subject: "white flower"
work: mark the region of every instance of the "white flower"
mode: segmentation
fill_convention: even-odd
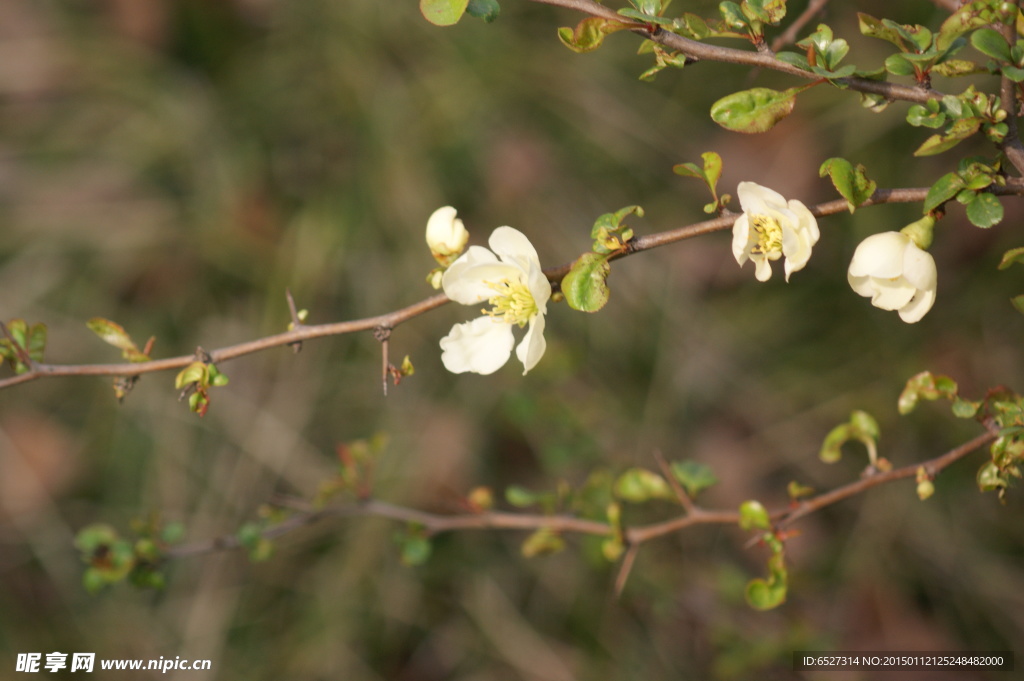
[[[466,245],[469,235],[462,221],[456,218],[457,210],[449,205],[436,210],[429,218],[426,229],[426,240],[433,256],[442,265],[447,267],[456,256],[461,254]]]
[[[890,231],[873,235],[861,242],[855,250],[848,272],[848,280],[854,291],[863,296],[872,298],[872,305],[885,310],[898,310],[901,319],[908,323],[917,322],[930,310],[935,300],[937,285],[937,271],[933,257],[914,243],[910,237],[903,233]]]
[[[785,271],[787,282],[792,273],[803,268],[809,260],[812,248],[821,236],[816,220],[804,204],[796,200],[788,201],[775,191],[751,182],[742,182],[738,184],[737,193],[743,213],[735,222],[733,228],[733,254],[741,266],[749,259],[755,263],[755,276],[760,281],[766,281],[771,277],[772,271],[769,262],[786,256]]]
[[[482,311],[485,315],[470,322],[455,325],[447,336],[440,341],[443,364],[452,373],[472,372],[491,375],[508,361],[515,341],[512,326],[528,327],[527,333],[516,349],[516,356],[524,364],[524,375],[538,363],[546,348],[544,336],[546,305],[551,295],[551,286],[542,271],[536,251],[525,235],[508,226],[495,229],[489,240],[490,249],[472,245],[443,275],[442,284],[445,294],[454,301],[466,305],[475,305],[488,300],[493,309]]]

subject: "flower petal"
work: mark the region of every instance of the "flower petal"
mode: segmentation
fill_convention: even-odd
[[[771,277],[772,271],[769,260],[765,255],[750,257],[754,261],[756,266],[755,275],[758,280],[762,282],[768,281]]]
[[[748,215],[744,213],[735,220],[733,227],[732,251],[736,260],[741,267],[748,259],[751,246],[751,233]]]
[[[782,194],[753,182],[745,181],[737,184],[737,195],[744,213],[759,214],[767,214],[769,209],[777,210],[786,207],[786,201]]]
[[[914,323],[920,320],[932,307],[936,298],[936,288],[918,291],[914,298],[906,305],[899,309],[899,315],[902,320],[907,323]]]
[[[525,272],[529,271],[530,263],[539,263],[539,258],[533,245],[525,235],[512,227],[504,226],[495,229],[492,233],[488,242],[491,249],[503,262],[516,264]]]
[[[442,286],[446,295],[454,301],[466,305],[476,304],[489,299],[495,294],[494,289],[487,285],[487,282],[496,282],[507,279],[519,282],[523,273],[515,266],[499,262],[496,256],[485,248],[478,246],[472,246],[445,271],[442,279]]]
[[[457,213],[456,209],[450,206],[445,206],[436,210],[429,218],[426,229],[426,240],[432,252],[444,255],[460,252],[464,247],[468,238],[468,233],[462,221],[456,218]]]
[[[517,358],[524,364],[523,376],[536,365],[542,357],[546,349],[546,341],[543,335],[546,323],[543,315],[539,314],[531,318],[529,322],[529,328],[525,336],[516,349]]]
[[[934,259],[929,253],[910,243],[904,251],[903,256],[903,275],[909,283],[922,290],[935,290],[937,283],[937,271]]]
[[[876,234],[866,238],[857,246],[849,268],[849,274],[853,276],[869,276],[881,278],[892,278],[899,277],[903,270],[903,251],[910,242],[908,237],[898,232],[891,231]]]
[[[454,325],[447,336],[441,339],[442,361],[445,367],[453,373],[475,372],[484,375],[494,373],[508,361],[514,344],[514,338],[511,325],[487,316],[482,316],[470,322]]]
[[[886,310],[897,310],[902,308],[910,302],[917,292],[916,288],[908,283],[902,277],[895,280],[872,278],[872,285],[874,293],[871,301],[873,306]]]

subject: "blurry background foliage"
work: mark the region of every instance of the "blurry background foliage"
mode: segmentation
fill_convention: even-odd
[[[85,594],[72,535],[89,522],[108,522],[122,530],[150,511],[183,524],[191,541],[237,531],[274,492],[310,496],[334,468],[337,443],[389,433],[375,492],[382,499],[438,511],[457,511],[460,496],[476,485],[552,488],[559,479],[579,484],[594,467],[653,466],[653,450],[710,464],[722,482],[701,498],[706,505],[733,509],[749,497],[777,507],[791,478],[824,490],[855,478],[866,461],[855,451],[828,467],[815,457],[823,435],[856,407],[872,412],[882,425],[881,454],[900,466],[936,455],[978,432],[936,404],[898,418],[895,401],[905,379],[924,368],[953,376],[969,398],[1000,382],[1022,390],[1022,320],[1007,300],[1022,291],[1018,270],[995,271],[1002,251],[1021,244],[1019,205],[1007,198],[1007,220],[987,232],[971,227],[956,206],[936,230],[939,301],[923,322],[909,327],[851,292],[844,273],[855,244],[867,234],[901,227],[919,215],[918,206],[882,206],[822,220],[822,239],[805,271],[761,285],[733,262],[728,233],[715,234],[613,264],[611,304],[592,317],[555,305],[549,315],[547,356],[526,379],[512,365],[491,377],[447,375],[436,341],[471,311],[452,305],[403,325],[392,335],[392,355],[410,354],[417,370],[385,399],[379,392],[379,344],[368,334],[309,342],[298,356],[283,348],[224,364],[231,385],[214,390],[210,413],[201,421],[176,400],[172,374],[145,376],[121,407],[107,379],[47,379],[0,393],[0,663],[9,676],[17,652],[92,651],[105,658],[211,658],[214,672],[170,674],[167,679],[697,679],[788,678],[791,649],[1000,649],[1024,642],[1021,500],[1014,491],[1003,508],[972,480],[982,453],[940,475],[931,501],[917,501],[912,481],[879,488],[799,522],[803,534],[787,543],[792,588],[786,606],[764,615],[750,610],[741,597],[746,580],[763,572],[765,555],[736,528],[703,528],[645,546],[620,600],[611,595],[615,571],[590,543],[573,537],[561,555],[524,560],[519,533],[470,532],[440,537],[426,566],[401,565],[388,521],[327,521],[281,539],[271,560],[253,565],[239,552],[182,560],[170,566],[168,589],[156,594],[121,585],[97,597]],[[856,95],[821,87],[800,96],[795,114],[764,136],[746,137],[718,130],[706,116],[711,102],[743,87],[793,84],[780,77],[712,63],[664,71],[650,84],[636,79],[650,64],[633,35],[615,35],[596,53],[576,56],[558,43],[555,30],[582,17],[544,6],[509,0],[495,25],[467,19],[451,29],[429,26],[412,0],[220,0],[5,0],[0,6],[0,315],[47,323],[49,362],[116,362],[119,357],[84,326],[95,315],[116,320],[140,342],[155,334],[157,358],[217,347],[280,331],[287,325],[286,286],[317,323],[393,311],[432,293],[423,280],[433,264],[422,238],[427,216],[440,205],[455,205],[477,244],[502,223],[520,228],[535,242],[545,265],[562,264],[588,248],[594,217],[636,202],[647,214],[630,222],[639,235],[702,220],[700,183],[673,176],[671,166],[716,149],[726,162],[720,192],[752,179],[808,204],[836,197],[816,168],[831,155],[864,164],[881,186],[927,186],[956,165],[952,154],[914,161],[908,155],[930,133],[904,124],[905,104],[877,116],[858,107]],[[850,3],[833,3],[823,19],[852,44],[851,63],[881,65],[889,46],[860,36]],[[936,26],[943,15],[930,4],[874,2],[857,7],[875,15]],[[671,9],[712,13],[713,2],[689,2]],[[626,507],[626,522],[652,513]]]

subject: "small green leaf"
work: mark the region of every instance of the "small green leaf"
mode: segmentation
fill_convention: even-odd
[[[523,487],[515,485],[511,485],[505,489],[505,496],[506,500],[509,504],[518,508],[523,508],[535,505],[540,501],[540,495]]]
[[[1011,303],[1018,312],[1024,315],[1024,294],[1022,294],[1011,298]]]
[[[711,468],[704,464],[690,460],[684,461],[675,461],[670,464],[670,470],[677,481],[682,484],[686,492],[690,497],[694,497],[702,491],[716,484],[718,480]]]
[[[640,468],[631,468],[620,475],[615,482],[613,489],[615,495],[624,500],[636,503],[641,503],[654,499],[667,499],[672,497],[671,488],[662,476],[648,470]]]
[[[440,26],[448,26],[456,24],[465,12],[470,0],[420,0],[420,10],[424,17],[431,23]]]
[[[1019,247],[1009,250],[1004,253],[1001,261],[998,266],[998,269],[1003,270],[1018,262],[1024,263],[1024,247]]]
[[[469,0],[466,9],[466,13],[476,18],[483,19],[485,22],[490,23],[497,19],[500,13],[500,6],[497,0]]]
[[[756,529],[770,529],[771,526],[769,514],[763,505],[759,502],[755,500],[747,500],[742,503],[739,508],[740,518],[739,524],[741,528],[745,530]]]
[[[548,527],[542,527],[531,534],[523,543],[521,549],[522,555],[527,558],[559,552],[565,548],[565,543],[563,538],[555,531]]]
[[[430,540],[420,532],[410,531],[408,534],[402,535],[398,540],[401,546],[401,554],[400,559],[403,565],[410,567],[421,565],[425,563],[429,558],[432,552],[432,544]]]
[[[971,223],[980,228],[989,228],[1002,221],[1004,214],[1003,207],[996,196],[988,192],[979,192],[974,200],[969,203],[966,210],[967,216]]]
[[[973,47],[984,54],[994,59],[1006,62],[1013,61],[1010,52],[1010,47],[1005,38],[997,31],[990,28],[981,28],[972,34],[970,40]]]
[[[625,29],[627,24],[617,21],[594,17],[590,17],[579,22],[575,28],[562,27],[558,29],[558,37],[564,45],[575,52],[582,53],[593,51],[601,45],[606,35]]]
[[[783,555],[780,551],[772,554],[768,561],[769,575],[767,580],[759,578],[750,581],[747,586],[745,594],[746,599],[753,608],[764,611],[772,609],[782,604],[786,600],[788,575],[785,565]]]
[[[928,156],[938,154],[951,149],[965,139],[977,133],[983,121],[980,117],[969,117],[955,120],[945,135],[936,134],[931,136],[914,152],[914,156]]]
[[[795,501],[803,497],[810,496],[815,492],[814,488],[802,484],[796,481],[790,481],[787,486],[787,493],[791,500]]]
[[[611,295],[606,280],[610,272],[610,265],[608,261],[608,256],[596,253],[586,253],[579,257],[572,266],[569,273],[564,277],[561,283],[561,289],[570,307],[577,310],[588,312],[595,312],[604,307]]]
[[[819,176],[823,177],[827,174],[831,179],[838,192],[846,199],[851,213],[871,197],[878,186],[874,181],[867,178],[864,166],[859,164],[854,168],[850,162],[842,158],[830,158],[823,163],[819,169]]]
[[[916,71],[913,64],[902,54],[893,54],[886,58],[884,62],[885,67],[888,72],[894,75],[901,76],[910,76],[914,75]]]
[[[850,419],[846,423],[838,425],[830,431],[824,440],[818,457],[825,463],[834,463],[840,460],[842,446],[850,441],[860,442],[867,448],[869,459],[873,465],[877,457],[877,441],[880,437],[880,430],[876,420],[868,413],[860,410],[856,410],[851,413]]]
[[[907,382],[898,399],[898,410],[900,414],[906,415],[915,409],[920,399],[933,400],[943,398],[952,400],[957,396],[958,386],[956,382],[947,376],[933,374],[929,371],[924,371],[910,378]]]
[[[948,173],[937,180],[929,189],[924,202],[923,209],[926,213],[933,211],[944,203],[952,199],[964,188],[965,184],[964,180],[956,173]]]
[[[715,102],[711,108],[711,118],[722,127],[735,132],[750,134],[765,132],[791,113],[795,105],[795,96],[803,88],[793,88],[783,91],[779,91],[766,88],[754,88],[726,96]]]

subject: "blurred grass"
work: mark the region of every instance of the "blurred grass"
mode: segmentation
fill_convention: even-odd
[[[544,361],[525,379],[511,366],[491,377],[448,376],[438,362],[437,340],[469,311],[450,306],[401,326],[391,339],[394,356],[411,355],[418,371],[384,399],[379,393],[379,346],[369,335],[334,338],[237,360],[221,367],[231,379],[201,421],[176,402],[171,376],[146,376],[121,407],[104,379],[54,379],[0,392],[0,664],[10,671],[16,652],[92,651],[105,658],[210,657],[213,673],[183,672],[166,678],[287,679],[787,679],[792,649],[999,649],[1022,641],[1020,498],[1002,507],[973,486],[979,456],[940,475],[936,497],[922,505],[909,483],[872,491],[800,522],[803,535],[790,542],[792,588],[788,605],[770,614],[753,613],[742,601],[743,584],[764,571],[764,556],[736,529],[702,529],[644,548],[622,598],[611,595],[615,572],[585,540],[556,556],[527,560],[519,555],[519,534],[467,533],[439,538],[427,566],[403,568],[387,521],[326,522],[282,539],[272,560],[254,565],[236,553],[184,560],[170,566],[168,590],[155,595],[120,586],[98,597],[85,595],[71,537],[88,522],[108,522],[123,530],[151,510],[184,523],[191,541],[234,532],[275,492],[310,496],[333,469],[336,443],[389,433],[376,493],[395,502],[449,512],[474,485],[552,487],[561,478],[579,484],[593,467],[653,466],[652,451],[707,462],[722,480],[704,502],[729,509],[754,496],[776,506],[793,477],[824,490],[855,478],[864,463],[854,451],[833,468],[816,461],[819,440],[854,407],[870,410],[882,423],[882,454],[899,466],[936,455],[977,432],[932,404],[900,419],[894,403],[905,378],[925,368],[952,375],[972,397],[999,383],[1022,388],[1021,321],[1007,301],[1022,290],[1018,273],[994,271],[1003,250],[1021,244],[1013,229],[1021,210],[1007,200],[1008,220],[986,233],[970,227],[955,209],[936,234],[941,289],[936,307],[915,327],[874,309],[847,289],[844,269],[859,238],[912,220],[917,207],[882,207],[822,221],[823,239],[806,271],[760,286],[730,258],[728,234],[713,235],[615,263],[610,306],[594,317],[553,306]],[[425,298],[431,261],[421,239],[426,218],[438,205],[455,205],[478,243],[497,225],[510,224],[529,234],[546,265],[564,263],[585,249],[595,216],[637,202],[648,211],[634,226],[641,234],[699,221],[706,197],[670,167],[716,149],[726,160],[721,192],[752,179],[809,203],[835,196],[816,168],[833,154],[864,164],[885,185],[924,186],[949,169],[953,160],[903,161],[924,137],[902,124],[900,104],[881,116],[846,106],[853,97],[818,88],[774,132],[751,139],[720,132],[706,118],[711,102],[752,82],[735,68],[705,63],[638,82],[647,64],[631,36],[613,36],[598,53],[577,56],[562,48],[553,31],[579,18],[532,3],[506,2],[496,25],[467,20],[451,30],[428,26],[412,3],[247,0],[83,3],[12,0],[0,6],[0,303],[0,317],[46,322],[50,362],[105,362],[117,359],[83,324],[97,314],[121,322],[139,342],[154,334],[158,357],[217,347],[282,330],[287,322],[286,287],[317,323],[376,314]],[[857,34],[851,9],[835,6],[827,21],[879,64],[885,53]]]

